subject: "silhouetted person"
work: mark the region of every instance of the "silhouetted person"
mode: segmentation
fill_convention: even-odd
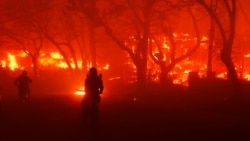
[[[90,124],[94,126],[97,124],[99,116],[99,103],[101,99],[100,94],[104,93],[103,92],[104,86],[103,88],[102,74],[98,75],[97,69],[93,67],[89,69],[89,72],[85,80],[85,93],[82,103],[83,121],[85,125],[89,122],[90,122]]]
[[[30,98],[30,90],[29,86],[32,82],[31,78],[29,76],[28,78],[27,71],[23,71],[22,74],[17,77],[14,83],[16,87],[17,85],[18,89],[18,93],[19,99],[23,102],[28,98]]]

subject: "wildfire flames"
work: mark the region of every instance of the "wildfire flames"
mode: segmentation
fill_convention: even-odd
[[[193,57],[189,57],[177,64],[173,70],[169,74],[174,84],[188,85],[187,83],[189,72],[197,72],[200,78],[206,77],[207,63],[207,43],[202,43],[197,51],[196,55]],[[43,67],[41,68],[66,69],[68,67],[63,58],[59,52],[53,51],[55,52],[44,52],[40,53],[40,56],[38,60],[39,66]],[[19,69],[23,69],[27,67],[33,67],[31,66],[25,66],[20,64],[20,60],[27,58],[27,54],[23,52],[17,53],[16,51],[15,53],[7,52],[7,58],[0,60],[1,66],[3,68],[7,68],[10,70],[14,71]],[[118,78],[123,79],[128,82],[127,83],[135,81],[136,77],[134,77],[136,73],[136,68],[131,59],[127,59],[127,62],[123,63],[128,67],[130,72],[127,76],[123,76],[123,75],[110,78],[108,80],[114,80]],[[250,74],[249,72],[250,67],[246,60],[244,63],[235,65],[240,78],[245,80],[250,81]],[[155,65],[153,61],[149,59],[148,64],[148,70],[150,70],[151,81],[159,81],[160,75],[160,70],[159,66]],[[219,64],[213,63],[214,68],[213,71],[216,72],[215,77],[219,78],[226,79],[227,76],[226,69],[221,67],[222,63]],[[171,49],[167,42],[165,38],[163,38],[162,47],[165,50],[163,58],[166,62],[168,53]],[[100,65],[102,70],[109,70],[111,63],[107,62]],[[187,34],[182,34],[186,37],[182,37],[184,42],[188,42],[192,40],[197,40],[192,38]],[[84,88],[75,92],[76,95],[84,95]],[[250,54],[242,54],[242,58],[245,60],[250,59]],[[204,36],[202,39],[203,41],[208,40],[208,38]],[[174,37],[176,38],[180,38],[175,32]],[[157,49],[153,50],[154,54],[158,53]],[[125,79],[122,77],[130,77],[130,79]],[[78,61],[79,64],[82,64],[82,61]],[[133,75],[130,75],[132,71]],[[23,63],[26,64],[28,63]],[[73,66],[74,69],[74,65]]]

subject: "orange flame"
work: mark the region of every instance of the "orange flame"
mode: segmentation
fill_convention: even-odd
[[[8,66],[10,69],[10,70],[14,70],[18,68],[19,67],[16,61],[16,57],[10,53],[8,53],[8,61],[10,62]]]
[[[207,68],[205,60],[206,56],[203,56],[202,51],[206,50],[207,45],[206,41],[210,40],[206,36],[202,36],[202,47],[200,51],[197,56],[188,58],[177,64],[173,70],[168,75],[173,79],[173,83],[176,84],[187,85],[188,76],[189,72],[196,71],[201,78],[206,76],[206,72]],[[54,51],[55,52],[42,52],[38,61],[42,67],[49,67],[55,69],[57,68],[62,69],[66,69],[69,67],[64,60],[63,56],[58,52]],[[14,55],[8,52],[8,58],[5,60],[0,60],[1,67],[5,68],[7,67],[11,70],[21,69],[23,67],[16,62],[20,59],[15,57],[23,57],[23,58],[29,55],[24,52],[21,53],[17,53]],[[192,37],[188,34],[181,34],[173,33],[173,37],[183,42],[189,42],[188,46],[182,45],[181,46],[182,51],[178,54],[187,53],[189,45],[194,43],[197,39]],[[136,67],[130,58],[129,60],[125,62],[127,67],[130,72],[124,75],[122,80],[126,80],[127,83],[131,82],[135,82],[136,78]],[[161,56],[161,60],[171,64],[171,60],[168,58],[170,50],[171,52],[171,47],[166,37],[161,37],[162,43],[161,43],[163,55]],[[160,70],[159,66],[157,66],[153,60],[149,60],[148,70],[152,71],[150,75],[152,81],[160,81]],[[245,61],[244,66],[238,64],[236,71],[242,71],[242,78],[250,82],[250,75],[249,71],[250,64]],[[223,67],[221,70],[217,71],[216,77],[224,79],[228,77],[226,71]],[[104,63],[102,64],[98,64],[98,69],[105,70],[110,70],[110,63]],[[84,88],[83,89],[76,91],[75,94],[80,95],[85,95]],[[155,55],[159,54],[158,48],[153,47],[152,50]],[[246,60],[250,58],[250,54],[246,54],[241,56]],[[136,37],[130,37],[131,42],[136,42]],[[130,45],[132,50],[135,50],[135,46],[133,43]],[[71,62],[72,68],[76,68],[71,58]],[[82,61],[78,61],[79,68],[81,68]],[[91,62],[86,64],[88,68],[92,66]],[[130,44],[130,42],[125,42],[126,46]],[[116,78],[110,78],[115,79],[122,77],[121,75]],[[129,77],[128,79],[124,77]],[[155,42],[157,41],[152,41]]]
[[[79,90],[76,90],[74,94],[77,95],[85,95],[85,88],[83,88]]]

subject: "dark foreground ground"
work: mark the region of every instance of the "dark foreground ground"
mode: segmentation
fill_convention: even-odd
[[[65,141],[89,141],[93,140],[112,141],[143,141],[145,140],[154,141],[226,141],[230,140],[237,141],[250,140],[250,107],[247,101],[242,102],[236,106],[231,106],[227,104],[227,97],[223,97],[216,99],[208,99],[185,93],[179,93],[175,92],[164,94],[147,92],[139,94],[129,94],[123,96],[126,92],[122,93],[107,92],[102,96],[101,109],[101,119],[99,127],[95,128],[89,128],[83,127],[81,123],[80,104],[81,96],[77,96],[69,93],[54,92],[42,93],[37,92],[33,93],[31,99],[26,103],[20,103],[17,99],[16,94],[10,93],[3,95],[2,110],[2,115],[0,121],[0,141]]]

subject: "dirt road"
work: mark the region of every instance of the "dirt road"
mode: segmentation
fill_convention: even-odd
[[[14,141],[18,140],[23,141],[56,141],[87,141],[91,140],[118,141],[150,140],[155,141],[174,141],[178,140],[187,141],[198,141],[233,140],[238,141],[250,139],[250,126],[249,122],[250,118],[248,111],[240,112],[222,109],[205,108],[201,105],[173,98],[147,98],[127,97],[125,98],[119,97],[111,99],[111,94],[104,96],[101,102],[101,118],[99,127],[95,128],[89,128],[83,127],[81,123],[80,104],[81,97],[71,94],[47,93],[45,94],[33,94],[29,102],[24,103],[20,103],[14,95],[10,96],[3,96],[2,116],[0,120],[0,141]]]

